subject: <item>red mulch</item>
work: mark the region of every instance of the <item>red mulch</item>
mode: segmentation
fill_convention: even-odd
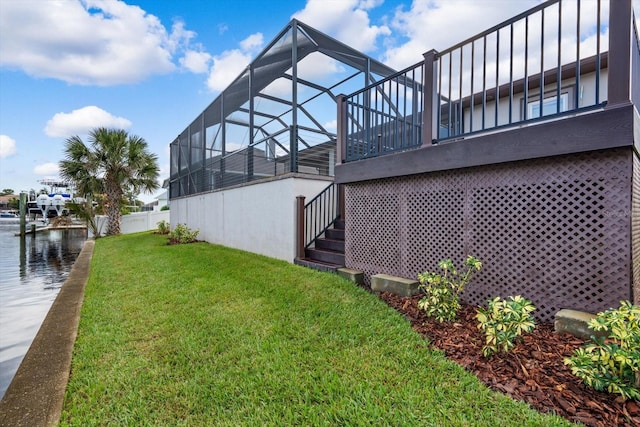
[[[555,333],[552,323],[538,323],[533,333],[525,335],[520,343],[509,353],[499,353],[487,359],[481,355],[485,336],[477,328],[476,307],[464,304],[455,323],[441,323],[426,317],[424,311],[418,309],[417,302],[421,297],[401,297],[385,292],[379,296],[409,319],[414,329],[429,339],[433,347],[444,351],[447,358],[457,363],[474,374],[491,389],[504,393],[516,400],[524,401],[540,412],[546,413],[553,412],[571,421],[580,422],[588,426],[640,426],[640,401],[624,401],[616,395],[599,392],[585,386],[563,362],[564,357],[571,356],[574,350],[583,345],[585,341],[567,334]]]

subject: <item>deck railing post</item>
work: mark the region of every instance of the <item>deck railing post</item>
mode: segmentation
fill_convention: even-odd
[[[305,217],[304,213],[305,207],[305,196],[296,196],[296,258],[301,259],[305,258]]]
[[[347,140],[346,135],[348,116],[347,117],[346,98],[345,94],[341,94],[336,97],[337,107],[337,124],[336,147],[336,163],[341,164],[344,162],[346,153],[346,146]]]
[[[608,74],[608,98],[607,108],[621,104],[626,104],[630,102],[631,55],[632,19],[632,0],[611,0],[609,7],[609,39]]]
[[[422,147],[433,145],[433,141],[436,137],[434,131],[437,125],[435,118],[435,114],[437,110],[435,87],[436,87],[436,78],[435,65],[437,52],[435,49],[424,53],[423,94],[423,106]]]
[[[345,189],[343,184],[339,184],[337,185],[338,197],[338,215],[340,219],[344,221],[346,217],[345,208]]]

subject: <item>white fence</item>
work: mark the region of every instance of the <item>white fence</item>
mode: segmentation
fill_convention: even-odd
[[[122,234],[127,234],[151,230],[155,230],[157,227],[157,223],[164,220],[169,224],[170,218],[170,212],[166,210],[164,211],[152,211],[133,213],[122,216],[121,231]],[[107,216],[101,215],[96,217],[96,223],[101,235],[106,234],[108,223]]]

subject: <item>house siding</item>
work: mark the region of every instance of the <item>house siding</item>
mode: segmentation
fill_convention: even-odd
[[[580,75],[580,92],[578,96],[578,102],[576,106],[576,77],[561,80],[561,94],[568,93],[568,102],[566,111],[598,105],[607,99],[608,83],[608,69],[600,69],[600,81],[598,97],[596,97],[596,73],[594,72]],[[498,113],[497,124],[495,117],[495,101],[488,101],[484,109],[485,123],[484,128],[489,129],[510,124],[509,119],[509,97],[501,97],[498,102]],[[513,93],[511,115],[512,124],[524,120],[524,109],[526,109],[523,92]],[[474,105],[473,114],[474,132],[482,129],[483,110],[481,105]],[[550,96],[556,96],[557,83],[555,82],[545,85],[544,93],[546,98]],[[470,108],[465,108],[463,116],[464,120],[464,129],[471,129]],[[539,100],[539,88],[528,91],[528,102]]]

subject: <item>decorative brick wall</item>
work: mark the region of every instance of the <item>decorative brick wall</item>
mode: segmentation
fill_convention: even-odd
[[[631,298],[631,188],[632,177],[636,180],[635,191],[640,191],[640,173],[637,160],[634,174],[632,150],[624,148],[400,177],[346,184],[346,266],[365,272],[365,283],[369,284],[371,274],[383,273],[414,279],[419,272],[436,269],[439,259],[450,257],[459,265],[468,253],[480,258],[484,267],[467,289],[463,299],[475,305],[485,304],[490,297],[520,294],[532,300],[537,307],[536,315],[541,320],[551,320],[560,308],[569,308],[593,312],[620,305],[619,300]],[[640,257],[640,219],[634,215],[634,258]],[[636,212],[640,203],[640,193],[634,199]],[[639,275],[635,274],[635,289],[638,296]]]

